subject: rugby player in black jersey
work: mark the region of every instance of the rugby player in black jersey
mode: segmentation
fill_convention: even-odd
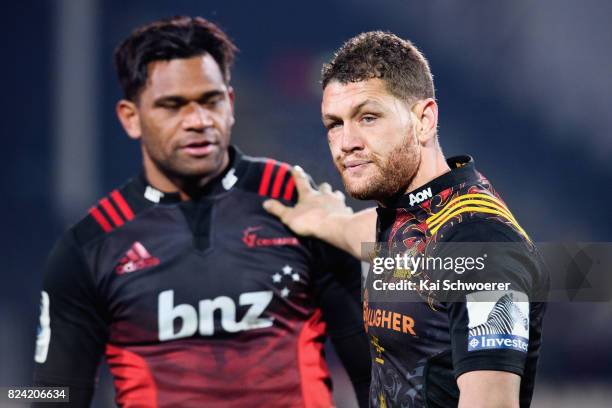
[[[451,244],[472,243],[506,249],[487,259],[484,273],[464,272],[460,280],[470,283],[509,283],[508,291],[460,291],[457,298],[430,297],[428,293],[419,293],[416,302],[410,294],[396,294],[394,299],[373,295],[375,274],[369,272],[363,295],[364,323],[371,341],[372,377],[370,404],[375,407],[448,407],[477,408],[528,407],[531,401],[541,340],[541,329],[548,276],[533,243],[487,180],[475,169],[472,157],[462,156],[445,159],[437,138],[438,111],[432,77],[427,61],[412,43],[390,33],[370,32],[354,37],[342,46],[322,71],[322,115],[332,156],[348,193],[356,198],[377,200],[378,208],[354,213],[327,184],[316,191],[310,187],[301,169],[294,169],[300,199],[297,205],[290,208],[275,200],[265,201],[264,206],[299,234],[319,237],[360,257],[362,242],[377,242],[379,247],[414,256],[454,255]],[[393,276],[424,277],[422,270],[403,271],[397,268]],[[438,277],[435,272],[428,272],[433,281]]]
[[[96,373],[101,358],[105,356],[114,379],[117,404],[123,407],[332,407],[330,376],[323,355],[323,341],[328,333],[351,379],[361,406],[367,406],[370,370],[367,338],[362,328],[359,290],[361,281],[359,261],[321,241],[299,238],[261,207],[267,197],[277,198],[288,205],[298,199],[289,165],[272,160],[248,158],[229,143],[233,120],[234,91],[230,85],[230,69],[236,47],[217,26],[201,18],[178,17],[158,21],[135,30],[116,50],[115,61],[125,98],[117,103],[117,115],[129,137],[140,142],[144,172],[108,194],[61,237],[50,256],[44,278],[36,352],[35,385],[70,387],[70,406],[88,406],[94,392]]]

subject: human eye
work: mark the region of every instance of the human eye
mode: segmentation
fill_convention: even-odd
[[[207,106],[214,109],[215,108],[219,106],[223,100],[224,99],[220,96],[218,96],[208,100],[206,103]]]
[[[221,93],[216,94],[212,95],[207,95],[200,100],[200,105],[208,109],[216,109],[220,107],[224,101],[225,99],[225,95]]]
[[[378,116],[377,115],[368,113],[361,116],[360,121],[366,124],[370,124],[375,122],[378,118]]]
[[[175,111],[181,108],[183,104],[181,101],[174,99],[166,99],[168,100],[163,100],[156,103],[157,106],[163,109],[171,111]]]
[[[332,121],[327,123],[326,122],[325,126],[328,131],[331,131],[335,129],[342,127],[343,123],[340,121]]]

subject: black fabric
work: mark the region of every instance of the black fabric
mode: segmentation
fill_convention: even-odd
[[[211,241],[210,233],[211,223],[211,218],[213,215],[213,202],[206,198],[200,198],[196,201],[190,201],[185,203],[181,203],[180,207],[187,220],[193,235],[193,239],[194,247],[201,251],[205,251],[210,247]]]
[[[50,254],[43,283],[43,290],[50,298],[49,307],[51,338],[45,363],[36,365],[34,378],[35,384],[48,383],[88,389],[93,387],[97,369],[108,338],[108,327],[101,309],[90,270],[87,266],[80,251],[76,246],[70,230],[58,242]]]

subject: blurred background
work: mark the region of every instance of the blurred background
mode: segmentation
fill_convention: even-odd
[[[304,167],[317,180],[328,180],[337,188],[342,187],[330,161],[324,130],[320,122],[320,66],[344,40],[362,31],[383,28],[411,40],[428,56],[434,75],[440,109],[440,141],[447,156],[468,152],[475,157],[477,168],[491,180],[527,231],[536,241],[611,241],[612,235],[610,204],[612,197],[612,51],[611,2],[604,0],[516,0],[509,2],[420,2],[404,0],[312,0],[305,2],[266,2],[162,0],[34,0],[3,4],[1,75],[4,118],[1,122],[3,139],[2,188],[8,195],[0,203],[3,232],[0,239],[4,267],[0,287],[0,386],[30,384],[43,261],[57,236],[80,217],[94,201],[141,169],[139,147],[125,136],[115,116],[114,106],[121,93],[112,66],[112,50],[137,25],[165,16],[181,14],[200,15],[219,24],[241,48],[231,80],[236,91],[236,118],[233,140],[246,154],[271,156]],[[544,345],[533,407],[609,407],[612,400],[612,307],[610,303],[551,303],[545,320]],[[335,390],[338,408],[354,406],[339,364],[331,364],[337,378]],[[103,377],[95,406],[112,406],[113,394],[107,376]],[[353,202],[358,209],[373,204]]]

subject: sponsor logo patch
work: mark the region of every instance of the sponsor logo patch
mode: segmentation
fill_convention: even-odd
[[[467,296],[467,308],[469,321],[468,326],[468,351],[499,349],[511,349],[527,353],[529,338],[529,304],[526,294],[515,291],[502,291],[494,292],[488,291],[474,293]]]
[[[159,341],[165,341],[194,336],[198,331],[201,336],[211,336],[215,334],[215,314],[220,313],[220,326],[226,333],[230,333],[272,327],[274,318],[262,316],[273,298],[273,291],[248,292],[240,294],[238,302],[227,296],[221,296],[211,299],[204,299],[199,302],[197,308],[187,303],[175,305],[174,300],[174,290],[167,290],[160,293],[158,297],[158,319]],[[237,319],[237,312],[238,306],[249,306],[242,319]]]
[[[527,339],[512,335],[499,335],[470,336],[468,347],[468,351],[492,349],[513,349],[519,351],[528,352],[528,344]]]
[[[427,188],[415,193],[410,193],[409,196],[409,205],[412,206],[416,204],[418,204],[424,201],[429,198],[432,198],[432,193],[431,188]]]

